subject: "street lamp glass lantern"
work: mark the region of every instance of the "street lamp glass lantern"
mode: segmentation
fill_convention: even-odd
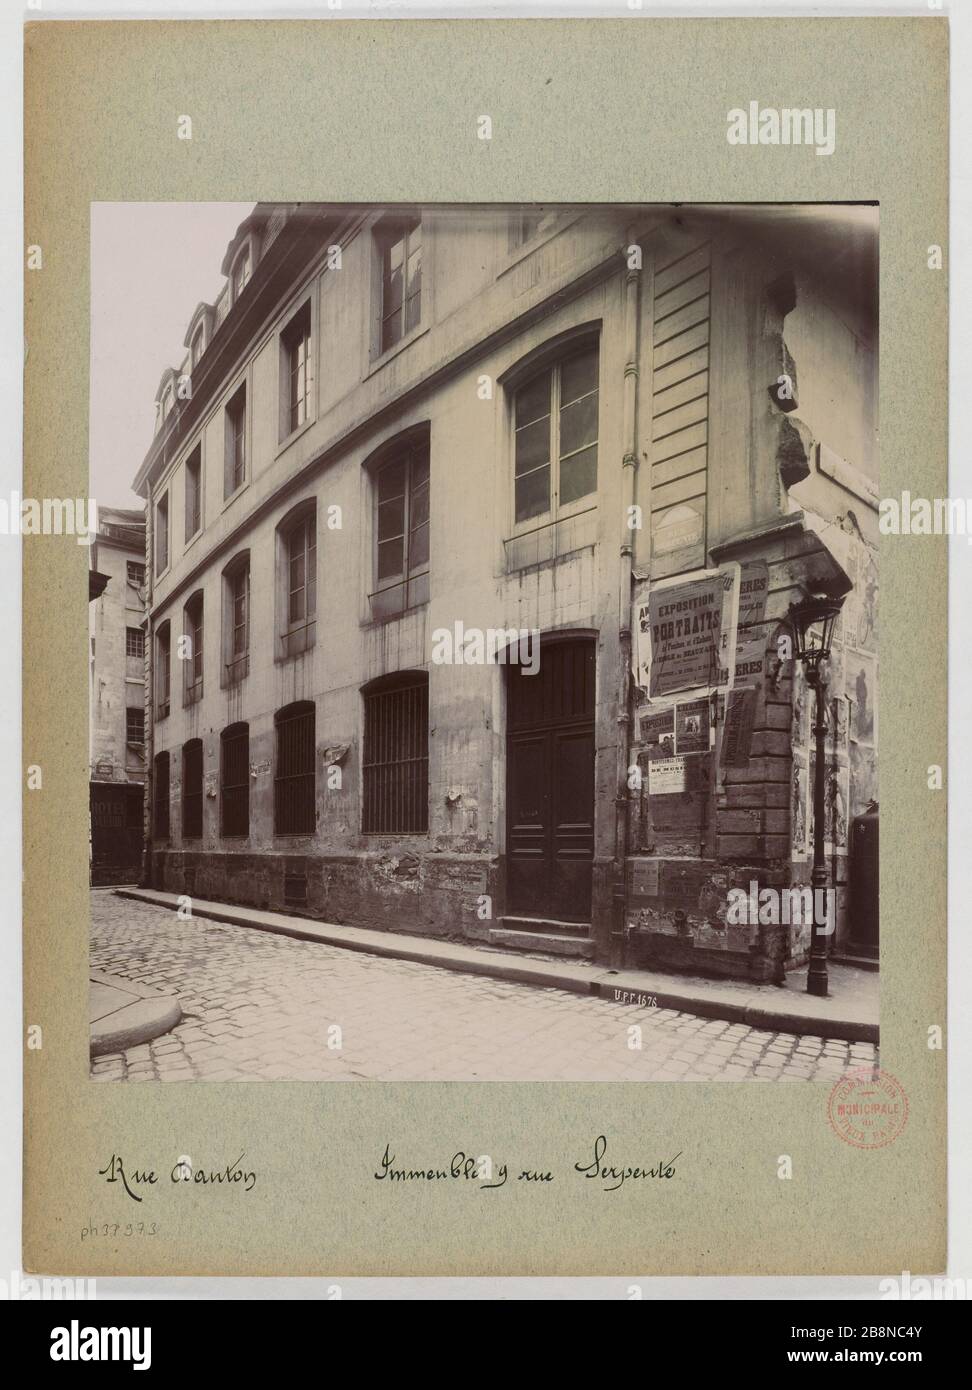
[[[791,606],[789,614],[794,643],[794,656],[809,666],[815,667],[823,660],[829,658],[837,619],[843,605],[843,599],[819,596],[807,598]]]

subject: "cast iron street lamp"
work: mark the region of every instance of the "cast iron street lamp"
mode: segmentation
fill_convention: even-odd
[[[794,643],[794,656],[802,661],[808,685],[815,691],[815,721],[813,727],[816,750],[813,796],[814,814],[814,850],[811,883],[813,901],[811,947],[806,990],[810,994],[823,997],[828,995],[827,955],[818,902],[826,904],[824,919],[829,923],[829,874],[825,857],[825,777],[826,695],[829,678],[829,660],[835,625],[844,599],[818,596],[807,598],[791,606],[789,614]]]

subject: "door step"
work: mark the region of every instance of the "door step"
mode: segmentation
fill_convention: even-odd
[[[501,947],[575,958],[593,958],[594,946],[589,937],[589,929],[586,925],[574,923],[562,923],[544,919],[515,918],[505,917],[501,926],[490,929],[489,936],[490,944]]]

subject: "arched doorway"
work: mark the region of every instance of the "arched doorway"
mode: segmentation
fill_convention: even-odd
[[[590,922],[594,836],[594,775],[595,637],[570,635],[546,637],[541,641],[539,669],[532,675],[526,667],[510,665],[507,672],[507,911],[512,914],[575,922]]]

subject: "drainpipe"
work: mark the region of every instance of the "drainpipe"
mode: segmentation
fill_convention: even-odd
[[[625,880],[629,825],[628,771],[631,745],[631,667],[632,657],[633,533],[629,525],[630,509],[634,504],[638,458],[637,439],[637,399],[639,375],[639,307],[642,271],[628,266],[624,282],[624,325],[625,359],[623,387],[623,435],[625,451],[622,462],[620,536],[618,586],[617,761],[616,774],[613,916],[610,946],[610,964],[615,967],[622,964],[625,912]],[[636,245],[633,237],[628,244]]]
[[[143,861],[141,882],[143,887],[152,887],[151,841],[154,794],[154,640],[151,614],[153,593],[154,509],[152,484],[150,480],[147,485],[145,544],[145,646],[143,664],[145,686],[143,707],[144,715],[145,801],[143,809]]]

